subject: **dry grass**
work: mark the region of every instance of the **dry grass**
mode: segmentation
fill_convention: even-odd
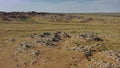
[[[118,22],[116,23],[102,23],[104,22],[94,20],[86,23],[70,22],[72,23],[51,23],[48,21],[43,20],[36,17],[36,21],[39,23],[31,23],[31,21],[28,21],[28,23],[22,24],[24,23],[20,24],[21,23],[13,24],[14,23],[8,24],[0,23],[0,43],[1,43],[6,39],[15,38],[19,39],[14,45],[12,42],[12,44],[8,42],[6,47],[7,47],[6,49],[4,48],[0,50],[0,51],[4,50],[4,53],[1,52],[0,53],[1,57],[4,57],[4,55],[8,56],[0,62],[0,66],[2,63],[3,67],[6,67],[5,63],[6,61],[8,66],[12,66],[8,63],[14,64],[16,63],[7,62],[8,61],[7,58],[9,58],[9,55],[5,55],[10,53],[6,50],[10,50],[12,48],[14,48],[15,44],[19,43],[20,42],[26,40],[22,38],[27,35],[29,35],[34,33],[49,32],[59,31],[70,32],[76,32],[71,35],[78,35],[79,33],[86,32],[92,32],[99,33],[101,38],[105,41],[101,42],[93,42],[89,43],[83,42],[81,40],[81,42],[76,39],[69,39],[68,41],[72,40],[73,41],[81,45],[93,45],[98,43],[106,45],[108,49],[112,50],[116,50],[120,51],[120,19],[119,17],[115,17],[102,15],[91,15],[83,14],[80,16],[89,17],[90,17],[94,19],[102,19],[109,20],[113,22]],[[59,48],[57,49],[51,49],[43,47],[41,49],[44,54],[42,54],[42,56],[38,62],[43,65],[36,64],[28,68],[32,68],[34,67],[39,68],[39,67],[43,68],[47,67],[45,68],[76,68],[76,61],[73,62],[70,58],[73,57],[75,57],[79,63],[77,65],[82,68],[86,66],[86,64],[88,64],[93,63],[86,60],[88,59],[84,59],[85,57],[79,52],[75,51],[59,50]],[[99,54],[96,54],[92,57],[95,57],[101,60],[106,59],[104,60],[110,61],[114,61],[108,58],[107,60],[104,56],[98,56],[101,54],[97,53]],[[63,42],[65,43],[61,43],[62,46],[67,45],[66,47],[75,46],[71,44],[71,45],[66,43],[67,41]],[[47,57],[51,57],[50,60],[55,60],[50,62],[49,63],[49,59],[47,63],[48,64],[44,63],[44,59],[49,58]],[[5,52],[7,53],[5,54],[4,54]],[[27,22],[26,20],[25,22]],[[10,61],[12,61],[11,59]],[[11,45],[11,48],[10,47]]]

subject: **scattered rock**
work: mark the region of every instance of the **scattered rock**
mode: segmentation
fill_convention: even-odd
[[[99,68],[119,68],[119,65],[116,65],[112,63],[109,63],[105,61],[101,61],[97,63],[99,63]]]
[[[64,32],[57,32],[53,34],[55,35],[54,36],[57,38],[70,38],[71,36]]]
[[[17,45],[24,49],[34,48],[33,44],[27,43],[28,42],[23,42]]]
[[[107,57],[111,58],[117,62],[119,65],[120,63],[120,52],[111,50],[109,52],[108,50],[106,51],[101,52]]]
[[[52,41],[54,42],[58,42],[62,39],[54,37],[53,39],[52,37]]]
[[[91,57],[92,55],[92,53],[90,52],[86,52],[84,53],[85,57]]]
[[[94,65],[94,63],[88,65],[88,68],[93,68],[97,66],[97,68],[119,68],[120,66],[118,64],[110,63],[106,61],[102,60],[103,61],[97,61]]]
[[[58,46],[54,43],[56,42],[59,42],[65,38],[70,38],[70,35],[66,34],[68,33],[62,32],[57,32],[53,33],[45,32],[37,36],[38,37],[36,41],[36,43],[41,43],[39,44],[46,45],[51,47]]]
[[[52,41],[44,39],[45,40],[39,40],[35,42],[42,44],[43,45],[44,45],[52,47],[56,46],[58,45],[55,45]]]
[[[93,33],[87,32],[85,33],[81,33],[79,36],[79,38],[89,41],[104,41],[96,35],[98,35],[98,33]]]
[[[91,47],[89,46],[79,46],[75,49],[78,50],[81,52],[86,52],[90,51]]]
[[[45,32],[39,35],[41,38],[47,38],[51,36],[51,33],[47,32]]]
[[[17,45],[18,46],[15,50],[15,55],[16,55],[23,52],[29,52],[29,50],[34,48],[33,44],[27,43],[28,42],[23,42]]]
[[[40,54],[40,51],[38,50],[36,50],[32,52],[32,55],[37,56],[41,55]]]

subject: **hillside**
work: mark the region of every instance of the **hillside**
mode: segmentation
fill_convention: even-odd
[[[0,64],[1,68],[120,68],[120,14],[118,13],[50,13],[30,12],[0,12]]]

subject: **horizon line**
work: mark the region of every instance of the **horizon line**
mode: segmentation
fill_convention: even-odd
[[[44,13],[120,13],[120,12],[116,11],[116,12],[109,11],[105,11],[101,12],[103,11],[99,12],[47,12],[35,11],[0,11],[1,12],[31,12]]]

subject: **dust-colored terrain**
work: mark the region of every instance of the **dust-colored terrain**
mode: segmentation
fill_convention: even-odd
[[[49,13],[28,12],[0,12],[0,68],[120,68],[120,14],[118,13],[106,13],[86,14],[77,14],[71,13],[73,14]]]

